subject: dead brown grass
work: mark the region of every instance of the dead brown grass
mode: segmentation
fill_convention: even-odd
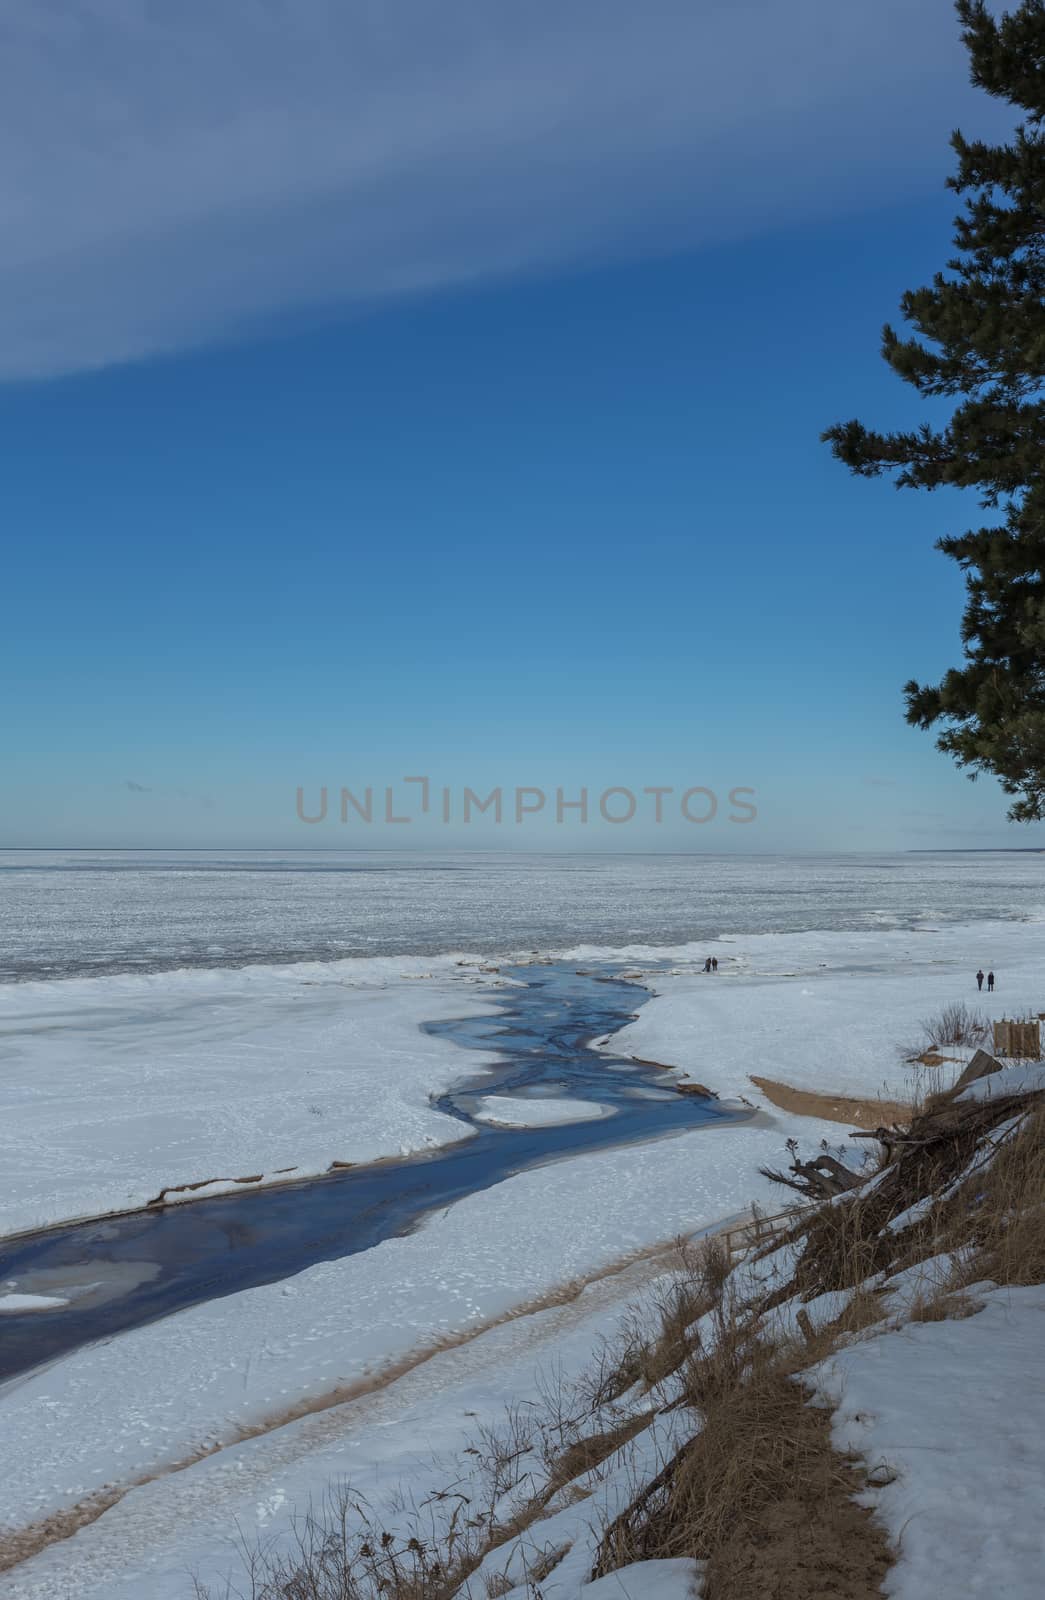
[[[659,1307],[659,1326],[653,1337],[640,1342],[637,1366],[637,1379],[648,1389],[653,1389],[678,1370],[688,1356],[691,1346],[691,1326],[714,1305],[714,1297],[699,1264],[673,1284]]]
[[[243,1581],[228,1580],[219,1593],[197,1581],[193,1584],[196,1600],[376,1600],[383,1595],[398,1600],[449,1600],[475,1568],[475,1543],[464,1522],[465,1499],[462,1495],[438,1541],[429,1541],[414,1535],[402,1539],[374,1525],[367,1507],[356,1500],[344,1485],[333,1490],[319,1509],[312,1508],[296,1523],[292,1545],[282,1552],[244,1546],[241,1552],[244,1570]]]
[[[552,1463],[548,1483],[551,1493],[594,1470],[625,1447],[636,1435],[648,1426],[654,1414],[651,1409],[624,1419],[614,1428],[581,1437],[566,1446]]]
[[[594,1576],[638,1560],[685,1556],[706,1562],[704,1593],[708,1600],[810,1600],[810,1595],[840,1600],[867,1600],[878,1594],[891,1558],[883,1533],[852,1497],[864,1484],[862,1471],[830,1448],[830,1415],[810,1405],[794,1373],[852,1330],[838,1326],[814,1336],[810,1345],[768,1343],[760,1334],[758,1315],[723,1301],[705,1344],[693,1352],[685,1371],[686,1398],[699,1414],[699,1430],[605,1533]],[[851,1318],[854,1325],[867,1313],[864,1307]]]
[[[863,1186],[805,1215],[789,1237],[803,1246],[794,1276],[794,1287],[805,1296],[853,1288],[877,1274],[896,1271],[934,1255],[961,1250],[969,1251],[975,1275],[1000,1282],[1045,1281],[1045,1228],[1037,1221],[1045,1209],[1045,1161],[1043,1112],[1029,1114],[1019,1135],[1001,1145],[989,1167],[985,1162],[966,1180],[962,1176],[978,1156],[988,1155],[997,1128],[1028,1108],[1028,1097],[984,1102],[954,1102],[943,1094],[909,1124],[908,1142],[897,1145],[873,1187]],[[916,1220],[895,1232],[888,1225],[926,1200]]]
[[[881,1594],[883,1580],[893,1560],[884,1533],[854,1497],[866,1485],[863,1469],[831,1449],[829,1413],[800,1403],[800,1390],[780,1382],[772,1419],[777,1441],[771,1473],[765,1470],[741,1477],[730,1485],[746,1499],[746,1515],[740,1515],[732,1534],[717,1544],[709,1557],[704,1586],[704,1600],[804,1600],[868,1600]],[[767,1419],[763,1409],[756,1418],[764,1426]]]
[[[741,1307],[720,1294],[701,1342],[689,1328],[690,1353],[682,1372],[686,1401],[699,1415],[700,1429],[606,1531],[593,1575],[599,1576],[636,1560],[685,1555],[706,1562],[705,1600],[811,1600],[865,1600],[878,1594],[892,1558],[883,1533],[853,1497],[866,1483],[862,1466],[831,1451],[828,1414],[808,1404],[797,1374],[883,1319],[883,1304],[867,1284],[879,1274],[939,1256],[954,1261],[908,1310],[911,1321],[974,1316],[983,1304],[967,1287],[982,1278],[1002,1283],[1045,1282],[1045,1108],[1036,1102],[956,1103],[945,1098],[911,1122],[908,1144],[898,1145],[874,1185],[842,1196],[797,1220],[790,1239],[802,1248],[793,1279],[757,1303]],[[842,1288],[854,1291],[841,1319],[817,1332],[801,1309],[797,1320],[805,1339],[770,1341],[766,1313],[798,1292],[806,1299]],[[678,1333],[671,1318],[658,1339],[664,1349],[676,1348]],[[916,1206],[910,1225],[892,1231],[887,1224]],[[1007,1126],[1014,1114],[1024,1117],[1016,1132]]]
[[[974,1315],[984,1307],[984,1302],[962,1292],[941,1288],[935,1292],[931,1292],[918,1299],[905,1312],[907,1322],[935,1322],[949,1320],[957,1320]]]
[[[1045,1106],[1031,1109],[1017,1133],[1000,1144],[986,1170],[973,1173],[959,1188],[948,1204],[947,1231],[952,1249],[968,1241],[975,1253],[966,1270],[967,1281],[988,1279],[1006,1285],[1045,1283]]]
[[[651,1391],[681,1367],[691,1348],[690,1327],[715,1304],[733,1261],[728,1243],[733,1231],[728,1229],[690,1244],[677,1239],[671,1256],[676,1276],[652,1306],[636,1307],[623,1321],[615,1343],[602,1347],[580,1386],[592,1413],[618,1400],[638,1383]]]
[[[312,1508],[297,1522],[292,1548],[282,1551],[242,1547],[243,1582],[228,1581],[219,1592],[196,1580],[195,1600],[450,1600],[490,1555],[537,1526],[557,1494],[570,1503],[588,1495],[574,1480],[598,1469],[651,1422],[652,1410],[625,1417],[616,1427],[573,1437],[556,1452],[547,1441],[577,1428],[577,1419],[566,1410],[574,1396],[554,1391],[539,1418],[510,1410],[499,1430],[481,1430],[469,1454],[476,1458],[482,1495],[451,1488],[405,1514],[406,1534],[383,1526],[347,1486],[338,1486],[318,1509]],[[569,1545],[536,1545],[526,1573],[534,1585],[546,1578],[568,1551]],[[510,1517],[498,1514],[503,1498],[526,1488],[543,1449],[546,1471]],[[492,1598],[513,1586],[494,1573],[486,1588]]]
[[[662,1412],[688,1409],[696,1420],[683,1445],[604,1532],[593,1577],[643,1559],[686,1556],[705,1562],[705,1600],[874,1600],[893,1558],[883,1531],[855,1497],[869,1484],[861,1464],[832,1450],[829,1413],[808,1401],[804,1371],[892,1316],[881,1297],[884,1278],[904,1267],[931,1260],[924,1293],[907,1310],[911,1321],[973,1316],[982,1304],[970,1286],[987,1277],[998,1283],[1045,1282],[1045,1107],[1028,1097],[982,1103],[942,1098],[912,1120],[870,1183],[796,1216],[787,1238],[796,1248],[796,1268],[788,1281],[760,1298],[731,1274],[732,1255],[723,1237],[677,1253],[671,1288],[636,1313],[579,1386],[550,1388],[539,1411],[510,1412],[500,1431],[483,1433],[473,1450],[481,1492],[453,1487],[410,1514],[408,1537],[375,1527],[346,1494],[326,1517],[306,1519],[297,1549],[285,1559],[254,1554],[249,1600],[448,1600],[503,1547],[504,1569],[485,1578],[490,1597],[507,1592],[511,1541],[526,1534],[525,1580],[535,1594],[569,1547],[539,1543],[541,1520],[549,1511],[590,1493],[591,1476],[626,1461],[630,1443]],[[802,1305],[793,1321],[770,1315],[785,1301],[809,1301],[830,1290],[851,1291],[837,1320],[819,1328]],[[421,1532],[426,1509],[434,1517],[428,1533]]]

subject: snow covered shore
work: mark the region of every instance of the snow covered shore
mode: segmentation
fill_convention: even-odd
[[[235,1565],[229,1538],[285,1531],[291,1514],[338,1477],[389,1503],[403,1482],[416,1497],[445,1481],[445,1455],[505,1407],[537,1394],[548,1366],[575,1371],[634,1291],[635,1278],[609,1279],[575,1303],[503,1325],[432,1359],[372,1397],[349,1401],[241,1443],[243,1431],[372,1378],[437,1339],[457,1339],[564,1283],[758,1202],[778,1210],[780,1195],[756,1175],[760,1163],[778,1164],[789,1135],[807,1151],[845,1136],[833,1125],[768,1111],[748,1124],[711,1127],[639,1147],[601,1152],[527,1172],[432,1217],[417,1233],[273,1285],[203,1305],[73,1356],[0,1391],[0,1417],[13,1444],[0,1505],[0,1525],[13,1530],[144,1479],[98,1520],[4,1575],[11,1599],[185,1600],[190,1566],[212,1573]],[[51,1031],[29,985],[0,992],[0,1020],[16,1029],[15,1072],[4,1088],[17,1120],[6,1215],[17,1215],[19,1183],[38,1209],[111,1209],[107,1170],[133,1193],[154,1182],[158,1159],[137,1099],[142,1051],[154,1051],[153,1095],[163,1095],[188,1147],[249,1082],[258,1085],[245,1128],[272,1162],[353,1159],[446,1134],[427,1094],[480,1065],[483,1057],[418,1033],[418,1022],[489,1007],[481,985],[498,979],[447,964],[396,961],[347,988],[340,966],[72,981],[69,1010]],[[722,1094],[759,1100],[750,1073],[847,1095],[904,1097],[912,1082],[896,1046],[917,1040],[919,1019],[960,998],[995,1016],[1045,1008],[1040,984],[1045,923],[1008,923],[906,933],[759,936],[683,950],[572,951],[578,963],[610,955],[641,972],[656,996],[613,1041],[613,1049],[665,1063]],[[153,986],[148,1001],[87,1002],[82,991],[97,983]],[[52,1191],[32,1175],[48,1149],[64,1150],[69,1179]],[[370,1100],[340,1124],[346,1070]],[[95,1110],[85,1061],[99,1075],[113,1130]],[[996,995],[978,995],[971,977],[979,964],[999,974]],[[292,1047],[315,1076],[287,1085],[285,1062]],[[200,1113],[185,1097],[209,1092],[201,1056],[211,1062],[213,1100]],[[717,977],[693,969],[711,952],[721,961]],[[313,1080],[326,1116],[309,1113]]]
[[[21,1527],[111,1485],[157,1472],[282,1414],[303,1398],[315,1400],[358,1384],[436,1340],[458,1336],[629,1255],[744,1210],[755,1197],[774,1210],[780,1205],[770,1185],[756,1174],[759,1163],[779,1160],[786,1132],[796,1131],[811,1154],[820,1136],[838,1134],[828,1124],[728,1124],[557,1163],[515,1177],[430,1217],[420,1230],[355,1256],[315,1266],[291,1279],[208,1302],[73,1354],[0,1390],[0,1424],[17,1445],[17,1460],[0,1491],[0,1527]]]
[[[561,1448],[557,1406],[597,1358],[600,1340],[616,1340],[628,1303],[662,1304],[677,1263],[663,1254],[590,1284],[577,1298],[495,1326],[430,1357],[377,1390],[222,1449],[128,1491],[104,1514],[5,1574],[4,1593],[14,1600],[188,1600],[194,1574],[224,1593],[224,1576],[243,1577],[237,1543],[287,1541],[294,1517],[313,1504],[321,1513],[341,1484],[380,1526],[396,1526],[430,1504],[434,1537],[448,1484],[480,1500],[483,1465],[474,1448],[482,1429],[504,1427],[508,1412],[520,1419],[520,1455],[499,1508],[504,1517],[532,1494],[543,1473],[541,1447],[526,1419],[543,1417]],[[923,1600],[944,1581],[950,1595],[1002,1592],[1016,1600],[1036,1600],[1044,1548],[1039,1515],[1045,1392],[1033,1376],[1045,1304],[1041,1287],[996,1287],[977,1280],[972,1305],[940,1320],[908,1320],[923,1285],[947,1282],[949,1257],[932,1257],[917,1268],[883,1271],[872,1283],[881,1295],[877,1326],[855,1321],[856,1339],[809,1369],[803,1382],[832,1410],[835,1447],[862,1457],[870,1477],[862,1501],[873,1507],[895,1552],[884,1591],[896,1600]],[[581,1431],[595,1435],[634,1413],[643,1430],[552,1499],[540,1521],[493,1551],[464,1593],[481,1600],[488,1579],[506,1573],[524,1600],[527,1572],[550,1553],[555,1566],[540,1587],[547,1600],[600,1600],[611,1593],[684,1600],[697,1567],[626,1568],[618,1588],[587,1584],[603,1529],[671,1457],[695,1426],[691,1410],[677,1408],[679,1378],[669,1375],[650,1392],[639,1385],[587,1417]],[[795,1332],[800,1311],[818,1331],[843,1315],[865,1285],[784,1300],[765,1323],[780,1338]],[[786,1245],[753,1267],[740,1265],[733,1276],[742,1303],[790,1285],[802,1246]],[[59,1390],[37,1387],[56,1373],[28,1382],[30,1406],[11,1436],[27,1437],[34,1410],[55,1404]],[[130,1427],[109,1445],[119,1469],[134,1468],[137,1444]],[[888,1228],[903,1261],[903,1227],[918,1226],[924,1207],[914,1206],[893,1217]],[[75,1448],[60,1463],[68,1479],[90,1472],[87,1453]],[[187,1350],[201,1333],[198,1312],[180,1317]],[[118,1358],[120,1344],[141,1356],[149,1329],[105,1348]],[[116,1359],[98,1407],[104,1417],[115,1400]],[[1014,1130],[1010,1120],[992,1129],[986,1149]],[[975,1153],[965,1169],[982,1190],[980,1157]],[[266,1304],[251,1359],[271,1328]],[[656,1336],[656,1311],[649,1310],[644,1324]],[[104,1449],[100,1429],[92,1431],[94,1452]],[[236,1388],[232,1367],[219,1381]],[[146,1396],[137,1392],[137,1422]]]
[[[4,1600],[179,1600],[190,1600],[194,1574],[222,1588],[224,1576],[242,1576],[236,1525],[248,1539],[287,1536],[292,1515],[325,1500],[333,1484],[346,1482],[375,1512],[391,1511],[401,1490],[418,1501],[443,1490],[480,1427],[500,1425],[506,1407],[536,1405],[549,1379],[566,1382],[583,1372],[599,1339],[613,1337],[629,1302],[653,1290],[674,1264],[663,1258],[639,1261],[619,1274],[593,1283],[575,1300],[508,1321],[428,1359],[386,1387],[207,1455],[190,1466],[135,1487],[100,1517],[0,1577]],[[51,1458],[50,1475],[62,1477],[70,1501],[84,1498],[90,1453],[59,1433],[42,1441]],[[0,1396],[8,1438],[25,1440],[5,1479],[7,1485],[27,1469],[32,1435],[51,1398],[44,1386],[16,1418],[5,1409],[12,1396]],[[125,1482],[132,1482],[140,1462],[130,1409],[109,1447],[111,1469]],[[256,1306],[256,1334],[242,1364],[249,1369],[267,1345],[261,1327],[270,1307]],[[119,1364],[114,1362],[112,1378],[100,1389],[96,1414],[101,1420],[113,1398]],[[298,1279],[295,1300],[299,1320],[313,1288]],[[224,1381],[231,1396],[238,1386],[230,1352]],[[105,1447],[101,1424],[89,1428],[95,1453]],[[190,1350],[193,1332],[186,1329],[182,1345]]]
[[[337,1162],[364,1162],[432,1147],[463,1137],[463,1124],[433,1110],[428,1097],[493,1059],[422,1031],[422,1023],[495,1010],[485,991],[506,981],[463,957],[393,958],[0,984],[0,1044],[5,1059],[0,1094],[0,1235],[74,1218],[142,1207],[166,1188],[191,1183],[232,1190],[242,1177],[271,1181],[320,1174]]]
[[[961,1000],[990,1019],[1045,1012],[1045,922],[962,924],[938,930],[783,934],[719,940],[670,952],[668,970],[661,970],[665,952],[644,945],[615,952],[657,997],[612,1038],[612,1050],[680,1069],[676,1078],[703,1083],[725,1098],[745,1096],[757,1104],[769,1104],[751,1083],[751,1075],[767,1077],[801,1089],[853,1097],[908,1101],[925,1074],[902,1059],[902,1047],[924,1048],[921,1024],[947,1004]],[[996,992],[978,991],[974,975],[979,967],[996,973]],[[582,963],[608,953],[581,946],[569,954]],[[706,975],[701,968],[707,955],[719,958],[719,972]]]
[[[325,1172],[333,1162],[363,1162],[429,1148],[463,1137],[462,1125],[432,1109],[428,1098],[493,1059],[421,1031],[421,1023],[495,1010],[487,991],[506,982],[477,958],[448,955],[57,980],[0,985],[0,1041],[5,1059],[0,1095],[0,1235],[79,1217],[143,1206],[164,1190],[192,1183],[235,1189],[237,1180],[278,1181]],[[897,1045],[918,1039],[920,1019],[954,998],[966,998],[991,1015],[1016,1014],[1042,1005],[1036,977],[1045,945],[1045,923],[1006,922],[868,933],[757,935],[668,950],[644,945],[615,950],[578,947],[565,954],[579,964],[600,958],[626,961],[656,997],[612,1042],[612,1049],[684,1069],[678,1076],[708,1085],[723,1098],[765,1099],[751,1085],[751,1073],[803,1088],[906,1099],[913,1075],[899,1060]],[[995,995],[977,994],[972,974],[992,965],[999,979]],[[707,953],[721,961],[716,976],[699,970]],[[529,1119],[557,1116],[550,1104]]]

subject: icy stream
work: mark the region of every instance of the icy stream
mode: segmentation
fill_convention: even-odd
[[[470,1047],[497,1052],[501,1063],[434,1099],[435,1108],[463,1122],[462,1140],[422,1155],[340,1170],[316,1179],[56,1228],[0,1246],[0,1283],[11,1310],[0,1318],[0,1377],[11,1377],[82,1346],[210,1299],[290,1277],[315,1263],[355,1254],[415,1228],[425,1215],[530,1167],[743,1115],[713,1100],[674,1092],[658,1069],[590,1048],[592,1040],[619,1030],[648,996],[607,969],[597,974],[551,964],[513,969],[508,975],[522,981],[498,992],[496,1014],[432,1025],[432,1030]],[[537,1126],[510,1126],[496,1120],[502,1103],[508,1120],[521,1120],[530,1104]],[[582,1120],[553,1121],[559,1112]]]

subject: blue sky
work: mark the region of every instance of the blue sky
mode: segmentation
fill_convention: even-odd
[[[879,326],[948,253],[948,128],[997,130],[1000,114],[969,90],[949,6],[800,4],[504,5],[381,8],[245,1],[160,15],[143,4],[11,7],[4,55],[15,249],[0,275],[0,427],[5,444],[7,773],[0,790],[0,844],[783,850],[1039,844],[1045,830],[1010,829],[995,785],[969,782],[902,720],[901,683],[936,676],[956,658],[961,576],[932,548],[935,537],[977,515],[976,506],[851,480],[817,440],[822,427],[849,415],[900,426],[922,414],[877,356]],[[339,824],[335,791],[391,786],[411,824]],[[627,827],[599,821],[598,794],[608,787],[672,786],[659,826],[644,799]],[[506,821],[443,826],[437,794],[505,789]],[[678,796],[699,784],[720,798],[712,824],[687,823]],[[547,806],[518,827],[509,820],[515,786],[542,788]],[[590,822],[555,822],[555,790],[573,798],[589,789]],[[729,824],[729,789],[756,790],[757,823]],[[328,786],[328,821],[306,827],[294,817],[299,784],[311,810]],[[402,776],[431,777],[429,815]]]

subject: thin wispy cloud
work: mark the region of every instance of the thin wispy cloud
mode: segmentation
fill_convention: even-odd
[[[187,802],[205,809],[214,809],[214,800],[212,795],[188,790],[180,787],[167,787],[155,788],[127,778],[122,786],[129,792],[138,795],[156,796],[167,800],[172,799],[182,802]]]
[[[45,377],[240,336],[273,319],[567,264],[683,248],[917,193],[942,180],[947,130],[972,99],[949,0],[878,0],[874,7],[837,0],[543,0],[397,0],[185,0],[165,7],[146,0],[11,0],[0,13],[0,174],[4,246],[0,266],[0,378]]]

